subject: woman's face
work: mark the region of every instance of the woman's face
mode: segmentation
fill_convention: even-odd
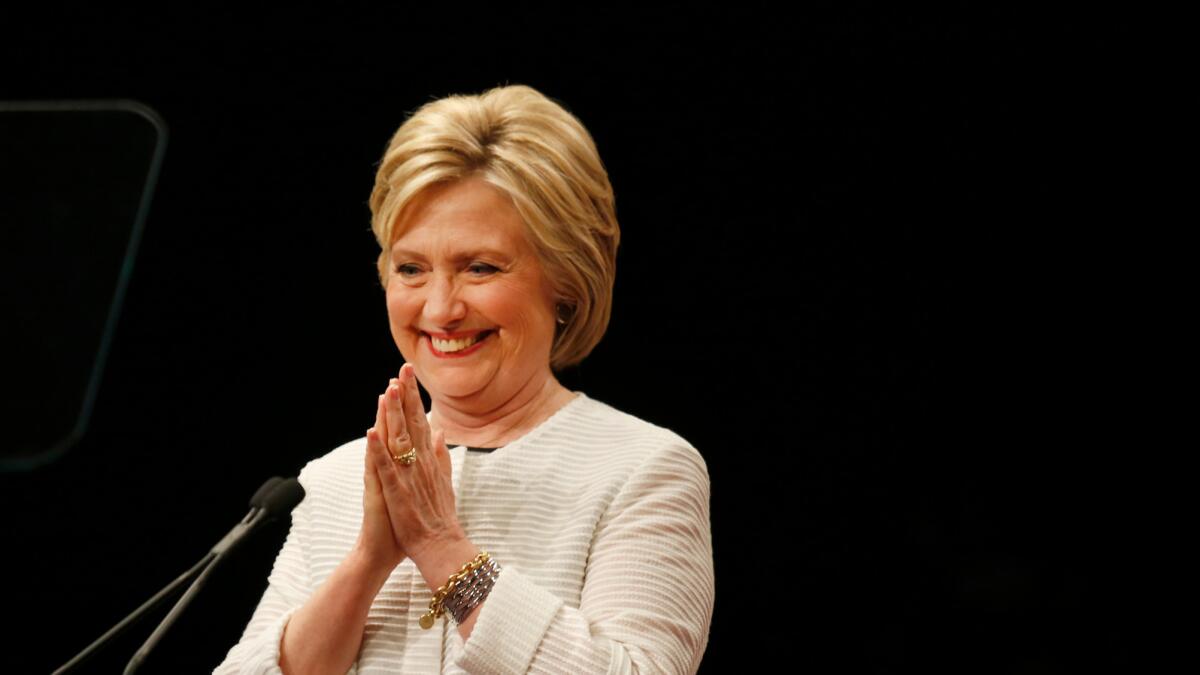
[[[435,399],[458,399],[465,404],[500,406],[524,387],[541,385],[550,376],[549,356],[555,332],[554,293],[526,236],[524,223],[507,195],[477,177],[427,188],[406,210],[397,227],[401,234],[392,247],[386,295],[391,332],[403,358],[414,366],[418,379]]]

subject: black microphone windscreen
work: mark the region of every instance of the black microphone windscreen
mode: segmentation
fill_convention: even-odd
[[[263,508],[267,498],[270,493],[283,478],[275,476],[269,479],[262,484],[250,499],[250,504],[251,508]]]
[[[288,478],[278,482],[268,494],[264,502],[263,508],[271,518],[287,514],[302,501],[305,495],[304,489],[296,478]]]

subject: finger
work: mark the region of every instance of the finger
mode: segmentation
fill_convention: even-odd
[[[387,439],[388,437],[385,411],[384,396],[381,394],[377,399],[377,405],[375,421],[373,428],[376,432],[379,440]]]
[[[375,427],[368,429],[366,434],[367,448],[364,458],[364,487],[367,497],[373,501],[377,499],[382,499],[382,488],[375,464],[374,455],[380,452],[386,452],[382,447],[379,434]]]
[[[413,367],[408,363],[401,369],[399,378],[402,390],[406,427],[410,434],[413,444],[420,452],[431,447],[429,430]]]
[[[377,459],[380,456],[387,456],[387,451],[378,432],[373,428],[367,432],[367,448],[364,459],[364,471],[363,523],[359,535],[367,538],[366,544],[379,544],[379,538],[390,538],[395,541],[395,532],[392,527],[388,503],[379,474]]]
[[[368,431],[364,465],[365,474],[364,481],[364,507],[365,513],[387,513],[387,500],[380,472],[381,459],[390,457],[383,441],[382,437],[376,429],[372,428]]]
[[[406,422],[414,441],[414,445],[422,455],[417,466],[408,468],[416,469],[423,479],[420,483],[423,494],[432,499],[438,488],[438,482],[442,480],[440,468],[428,423],[421,400],[414,369],[412,365],[406,363],[399,373],[405,396]]]
[[[373,441],[368,442],[368,456],[379,482],[382,495],[389,511],[393,510],[392,504],[401,504],[406,498],[406,487],[401,480],[397,468],[383,437],[372,433]]]
[[[433,444],[436,460],[445,476],[449,477],[452,473],[451,460],[447,446],[445,442],[445,434],[443,430],[439,429],[432,434],[434,439]]]
[[[399,477],[388,441],[390,435],[388,423],[386,392],[378,398],[376,425],[373,436],[369,437],[368,451],[369,461],[373,463],[375,472],[380,482],[381,491],[385,492],[390,483],[387,479],[392,478],[399,484]],[[373,444],[369,441],[373,437]]]
[[[389,435],[385,438],[392,456],[400,456],[407,452],[413,447],[412,440],[404,415],[401,386],[397,380],[393,378],[384,395],[386,420]]]
[[[372,479],[374,475],[372,468],[372,464],[370,460],[370,446],[372,442],[372,437],[374,433],[374,427],[369,427],[365,433],[365,439],[367,448],[364,454],[364,487],[369,493],[372,486]]]

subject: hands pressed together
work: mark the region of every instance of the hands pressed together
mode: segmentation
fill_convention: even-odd
[[[365,458],[362,526],[354,549],[288,622],[280,646],[279,664],[284,673],[345,672],[358,656],[367,615],[377,593],[398,564],[410,557],[432,590],[437,587],[466,560],[470,560],[479,551],[471,544],[457,518],[449,455],[442,432],[432,432],[427,422],[412,367],[406,364],[378,400],[375,423],[368,431]],[[457,626],[464,640],[469,637],[475,615]],[[393,459],[415,449],[415,461],[406,464]]]
[[[466,536],[458,521],[451,479],[451,463],[443,432],[431,430],[426,417],[412,365],[406,363],[378,400],[374,426],[368,429],[364,480],[363,521],[357,546],[371,563],[389,571],[409,556],[424,573],[430,562],[438,558],[441,545],[464,544]],[[408,465],[396,459],[415,449],[416,460]]]

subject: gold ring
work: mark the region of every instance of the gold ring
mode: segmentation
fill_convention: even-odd
[[[417,457],[416,448],[414,447],[407,452],[401,455],[393,456],[394,461],[396,461],[405,466],[409,466],[417,461]]]

